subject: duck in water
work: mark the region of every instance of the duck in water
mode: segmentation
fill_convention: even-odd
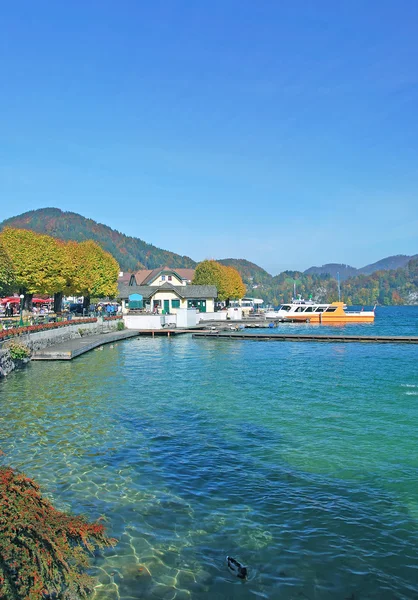
[[[228,567],[238,578],[242,579],[246,579],[247,577],[247,568],[243,566],[235,559],[231,557],[227,556],[227,563]]]

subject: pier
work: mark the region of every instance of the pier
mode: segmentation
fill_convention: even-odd
[[[322,335],[308,334],[259,334],[253,333],[249,334],[232,332],[196,332],[192,334],[194,338],[206,338],[226,340],[240,340],[263,341],[290,342],[320,342],[343,343],[375,343],[386,344],[390,343],[403,344],[418,344],[418,336],[369,336],[347,335],[330,335],[326,334]]]
[[[136,330],[124,330],[99,334],[86,337],[77,338],[68,340],[59,344],[52,345],[37,351],[32,354],[31,360],[71,360],[76,357],[94,349],[98,348],[106,344],[114,343],[137,336],[139,332]]]

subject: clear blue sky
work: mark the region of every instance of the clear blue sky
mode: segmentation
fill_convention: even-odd
[[[282,2],[275,0],[130,1],[74,0],[67,2],[22,0],[2,4],[0,28],[0,220],[34,209],[49,206],[71,210],[166,249],[195,258],[248,258],[274,274],[286,269],[303,269],[328,262],[340,262],[359,267],[393,254],[418,254],[418,2],[401,0]]]

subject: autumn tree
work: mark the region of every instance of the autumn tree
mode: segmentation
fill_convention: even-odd
[[[63,270],[65,265],[64,254],[58,241],[47,235],[38,234],[32,231],[21,229],[5,228],[1,234],[0,239],[13,265],[16,285],[25,296],[25,307],[29,308],[34,294],[52,294],[63,289],[66,283],[66,278]]]
[[[227,288],[224,268],[221,264],[213,260],[205,260],[197,265],[193,282],[194,285],[214,285],[217,289],[217,296],[219,300],[225,300],[227,297]]]
[[[197,265],[193,282],[194,285],[214,285],[217,289],[217,296],[219,300],[225,300],[241,298],[245,295],[246,289],[241,277],[237,270],[232,267],[225,266],[213,260],[205,260]]]
[[[104,250],[95,242],[90,240],[79,243],[75,242],[67,242],[66,249],[70,261],[72,265],[72,274],[66,289],[67,294],[71,293],[76,294],[83,295],[84,299],[84,307],[87,308],[90,302],[90,297],[114,297],[118,294],[117,282],[119,271],[119,265],[112,255]]]
[[[238,299],[244,297],[246,293],[246,287],[242,280],[241,276],[238,271],[234,268],[229,266],[223,266],[224,271],[227,284],[227,299]]]
[[[15,276],[12,262],[5,248],[0,239],[0,295],[8,293],[12,287],[15,280]]]

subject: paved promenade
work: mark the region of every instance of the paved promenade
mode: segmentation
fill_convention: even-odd
[[[68,340],[62,343],[45,348],[36,352],[32,356],[32,360],[70,360],[93,349],[109,343],[115,343],[127,339],[138,336],[140,332],[136,330],[122,330],[124,331],[106,332],[101,334]]]

